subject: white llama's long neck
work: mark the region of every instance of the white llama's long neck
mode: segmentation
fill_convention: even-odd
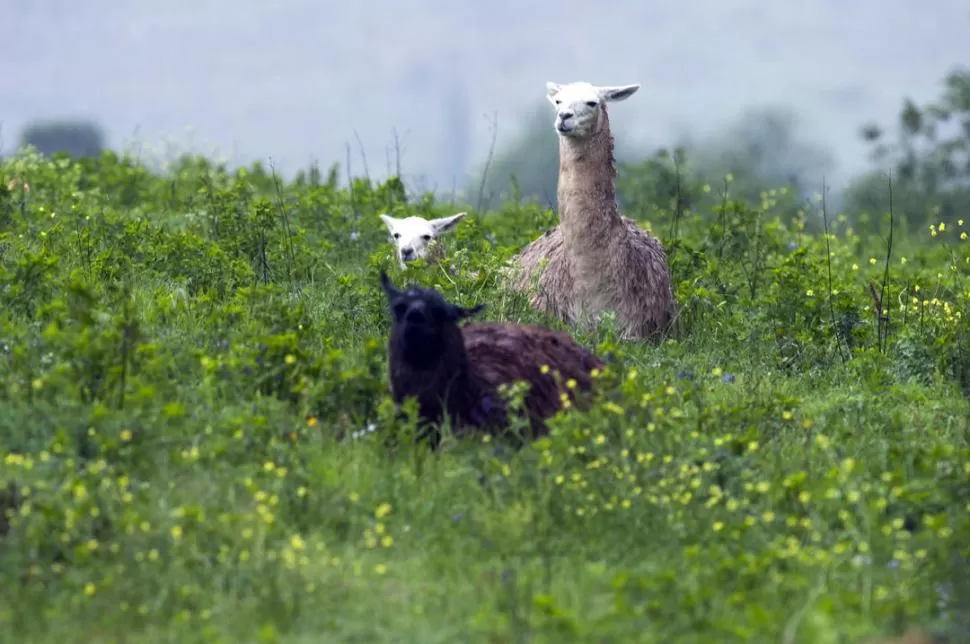
[[[605,107],[601,107],[599,126],[593,136],[580,140],[560,135],[560,165],[557,195],[558,199],[558,211],[564,244],[570,257],[571,264],[580,270],[602,268],[603,256],[617,236],[622,234],[623,224],[616,205],[615,192],[616,171],[613,150],[613,140]]]

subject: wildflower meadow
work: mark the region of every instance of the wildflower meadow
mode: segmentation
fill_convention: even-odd
[[[861,642],[917,630],[964,642],[970,629],[970,319],[970,213],[923,222],[893,208],[890,177],[884,206],[866,220],[829,208],[825,190],[807,199],[782,186],[742,200],[731,180],[682,186],[691,199],[659,197],[648,166],[623,167],[619,184],[622,211],[658,235],[665,246],[679,309],[675,325],[662,343],[622,341],[609,317],[594,328],[573,328],[535,312],[502,281],[507,260],[557,221],[555,210],[510,199],[486,211],[471,203],[408,193],[400,180],[375,181],[312,168],[287,181],[260,164],[232,170],[201,157],[183,157],[163,171],[111,150],[95,158],[41,157],[27,148],[0,163],[0,633],[15,642],[774,642],[795,643]],[[414,441],[414,407],[400,417],[388,391],[386,342],[390,319],[377,276],[383,268],[397,284],[432,286],[460,305],[487,304],[479,319],[527,322],[563,329],[607,359],[590,410],[566,409],[551,421],[552,434],[518,449],[499,438],[446,439],[436,452]],[[440,217],[470,211],[443,243],[446,258],[400,268],[380,215]]]

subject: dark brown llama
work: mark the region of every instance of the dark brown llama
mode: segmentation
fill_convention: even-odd
[[[388,341],[390,386],[393,398],[399,404],[409,397],[417,397],[421,420],[427,424],[439,424],[447,418],[456,436],[474,431],[501,434],[509,427],[509,412],[498,390],[500,385],[524,379],[531,385],[523,403],[533,438],[548,434],[545,420],[564,407],[563,394],[575,405],[582,407],[585,403],[576,394],[591,391],[593,369],[604,369],[605,363],[592,352],[575,342],[569,334],[535,326],[493,322],[471,323],[459,327],[460,321],[482,311],[483,303],[467,309],[446,301],[436,290],[412,286],[402,291],[393,286],[383,270],[380,279],[392,313],[392,325]],[[575,388],[565,386],[570,379],[575,381]]]

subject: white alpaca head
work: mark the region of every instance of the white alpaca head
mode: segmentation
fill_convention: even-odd
[[[561,136],[580,139],[594,134],[599,118],[601,106],[605,103],[625,100],[634,94],[639,88],[639,84],[620,86],[595,86],[586,82],[577,82],[566,84],[547,82],[547,99],[555,106],[556,116],[554,123],[557,133]]]
[[[451,216],[430,220],[417,216],[412,216],[400,219],[384,214],[379,215],[390,233],[396,248],[397,257],[402,267],[408,262],[421,258],[426,258],[431,244],[437,237],[454,229],[462,218],[466,216],[467,212],[461,212]]]

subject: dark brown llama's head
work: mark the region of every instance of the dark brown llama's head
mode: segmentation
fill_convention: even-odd
[[[412,368],[422,370],[434,368],[445,353],[464,354],[464,346],[458,321],[476,314],[486,307],[483,303],[467,309],[449,302],[438,291],[412,285],[405,290],[399,290],[390,281],[386,273],[382,270],[380,276],[382,287],[387,297],[392,317],[392,325],[389,342],[391,353],[404,361]]]

